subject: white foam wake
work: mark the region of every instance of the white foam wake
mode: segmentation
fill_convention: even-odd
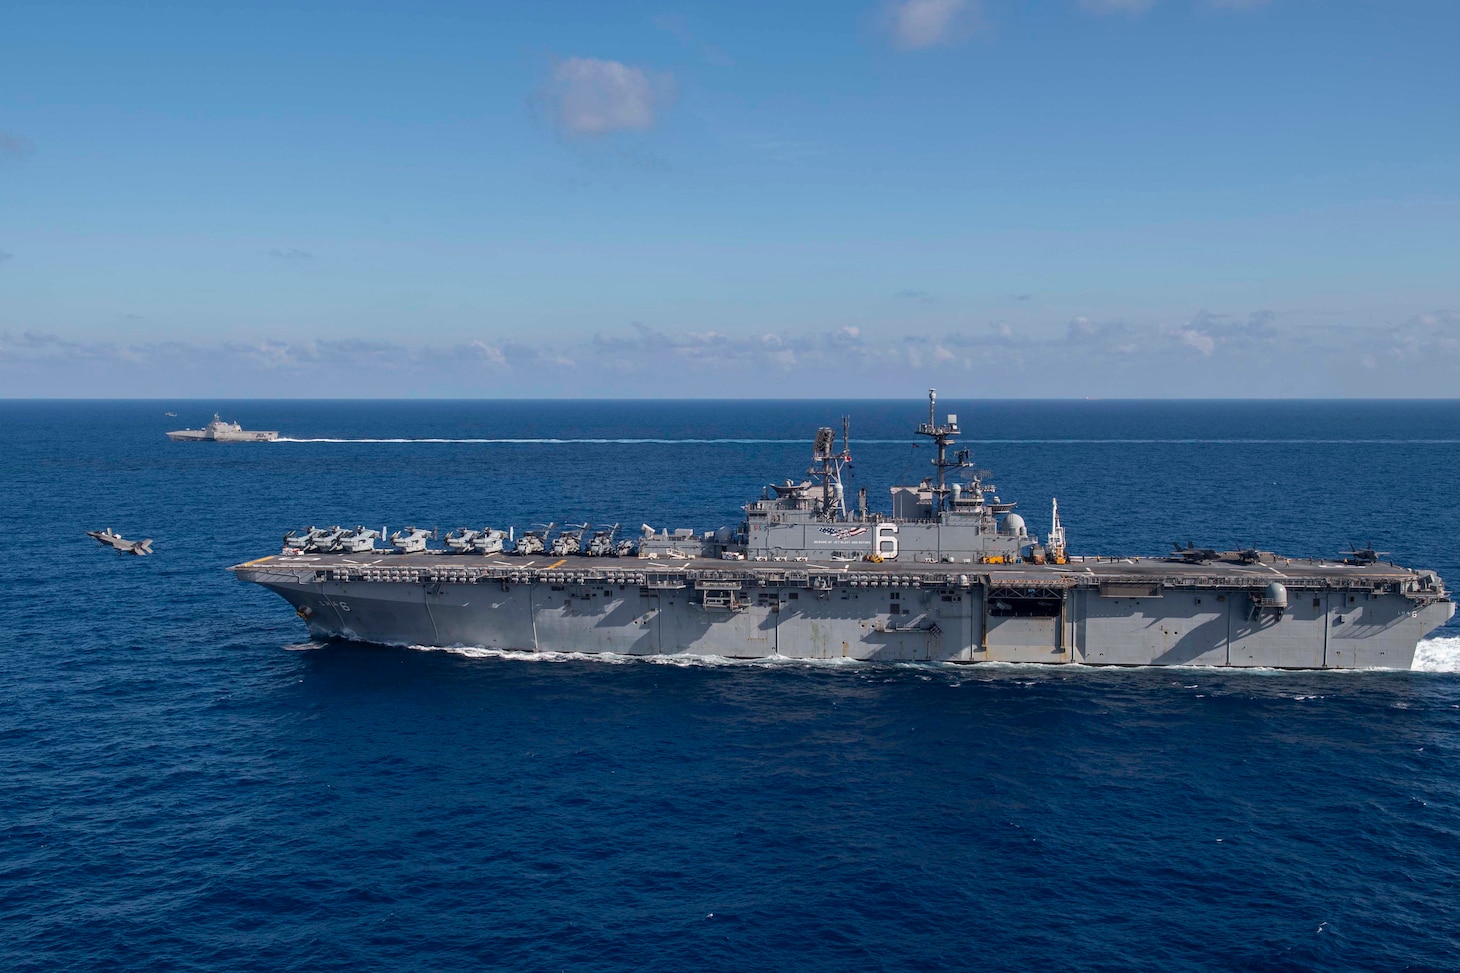
[[[739,438],[563,438],[552,437],[530,438],[460,438],[416,437],[384,438],[279,437],[272,442],[285,443],[389,444],[434,443],[448,444],[557,445],[589,444],[594,445],[631,444],[667,445],[776,445],[803,446],[805,439]],[[1460,444],[1458,439],[1224,439],[1202,438],[1154,439],[1053,439],[1041,438],[995,439],[967,439],[971,443],[1008,445],[1012,444],[1035,445],[1279,445],[1395,445],[1399,444],[1450,445]],[[908,444],[910,439],[858,439],[859,444],[890,445]]]
[[[588,662],[612,665],[638,663],[684,667],[828,667],[867,666],[867,662],[847,659],[813,660],[774,656],[749,659],[736,659],[713,655],[675,654],[628,655],[612,653],[507,650],[475,646],[458,646],[444,647],[412,645],[411,650],[445,652],[471,658],[494,658],[514,661],[545,663]]]
[[[639,663],[691,667],[874,667],[888,664],[852,659],[802,659],[780,656],[740,659],[712,655],[676,654],[625,655],[616,653],[506,650],[479,646],[438,646],[410,645],[412,650],[445,652],[471,658],[490,658],[539,663],[591,662],[612,665]],[[1448,673],[1460,672],[1460,637],[1444,637],[1420,641],[1412,665],[1412,671]],[[977,665],[981,670],[1002,669],[1038,671],[1063,670],[1106,671],[1104,667],[1077,665],[1051,666],[1039,663],[984,662]],[[944,666],[969,667],[952,663],[894,662],[893,667],[927,668]],[[1153,668],[1177,670],[1189,673],[1208,673],[1216,670],[1203,666],[1132,667],[1143,669]],[[323,648],[326,643],[309,641],[285,646],[289,651],[308,651]],[[1255,668],[1240,670],[1246,673],[1288,675],[1292,670]],[[1350,674],[1365,670],[1327,670],[1336,674]]]
[[[442,651],[471,658],[491,658],[540,663],[589,662],[613,665],[636,663],[697,667],[735,666],[740,667],[872,667],[888,664],[850,659],[815,660],[775,656],[748,659],[733,659],[721,656],[688,654],[662,655],[627,655],[612,653],[507,650],[473,646],[440,647],[413,645],[409,648],[421,651]],[[1435,672],[1460,672],[1460,636],[1424,640],[1418,644],[1412,667],[1412,671]],[[976,668],[1045,671],[1055,668],[1065,670],[1104,671],[1103,667],[1069,665],[1053,667],[1038,663],[983,662]],[[966,667],[952,663],[898,662],[893,667],[926,668],[944,666]],[[1159,666],[1134,668],[1173,669],[1189,672],[1212,672],[1211,666]],[[1256,668],[1240,670],[1247,673],[1286,675],[1292,670]],[[317,643],[306,643],[290,649],[307,649],[319,647]],[[1328,670],[1334,673],[1348,674],[1364,670]]]
[[[602,445],[633,444],[668,445],[777,445],[804,446],[804,440],[740,438],[489,438],[322,438],[280,437],[272,442],[281,443],[401,444],[418,444],[422,443],[455,444],[548,445],[570,445],[579,444]],[[865,443],[899,443],[903,440],[861,440]]]
[[[1442,637],[1424,640],[1418,644],[1412,667],[1413,671],[1438,672],[1460,672],[1460,637]]]

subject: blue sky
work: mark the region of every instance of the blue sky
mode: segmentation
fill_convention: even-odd
[[[907,0],[879,3],[561,3],[7,4],[0,40],[0,395],[899,396],[933,385],[963,396],[1456,396],[1460,383],[1460,3],[1436,0]]]

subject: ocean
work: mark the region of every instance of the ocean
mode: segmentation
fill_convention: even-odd
[[[708,529],[737,522],[741,503],[806,468],[814,429],[851,417],[852,480],[885,508],[886,486],[926,476],[930,451],[913,447],[925,400],[867,402],[0,401],[0,720],[0,966],[7,970],[1079,970],[1460,970],[1460,626],[1453,622],[1422,644],[1414,672],[1300,672],[656,660],[312,643],[287,603],[224,569],[279,549],[283,533],[308,525],[528,527],[546,521]],[[985,402],[943,397],[938,413],[957,412],[977,462],[1041,535],[1055,496],[1075,554],[1156,554],[1176,542],[1322,556],[1369,544],[1460,585],[1460,402]],[[274,444],[173,444],[164,430],[205,424],[214,411],[286,437]],[[155,541],[153,557],[117,556],[82,533],[106,527]]]

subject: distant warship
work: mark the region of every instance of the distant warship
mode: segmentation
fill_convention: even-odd
[[[445,550],[427,546],[434,532],[413,528],[391,535],[392,551],[374,546],[385,530],[314,528],[286,535],[284,553],[234,566],[237,577],[273,589],[293,606],[312,636],[395,644],[642,655],[689,654],[731,657],[1289,668],[1410,668],[1418,641],[1451,618],[1455,607],[1436,573],[1384,563],[1372,546],[1343,558],[1287,558],[1257,549],[1230,551],[1179,545],[1163,559],[1069,556],[1057,502],[1052,503],[1050,532],[1041,541],[973,466],[967,449],[950,450],[960,431],[956,415],[936,419],[936,392],[929,392],[929,419],[915,431],[935,443],[934,475],[917,484],[891,487],[891,514],[871,511],[863,488],[849,510],[840,474],[849,457],[846,419],[839,451],[832,428],[817,432],[806,477],[767,486],[738,526],[709,531],[643,529],[638,540],[614,540],[618,525],[600,529],[584,544],[588,524],[571,524],[550,540],[551,524],[526,532],[462,529],[447,536]]]
[[[259,442],[275,441],[279,435],[277,431],[255,431],[243,430],[237,422],[223,421],[216,412],[212,420],[202,429],[188,429],[166,432],[167,437],[174,441]]]

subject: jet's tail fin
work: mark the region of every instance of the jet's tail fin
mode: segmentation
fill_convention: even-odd
[[[133,553],[137,555],[146,555],[152,553],[151,545],[152,539],[144,539],[136,544],[133,549]]]

